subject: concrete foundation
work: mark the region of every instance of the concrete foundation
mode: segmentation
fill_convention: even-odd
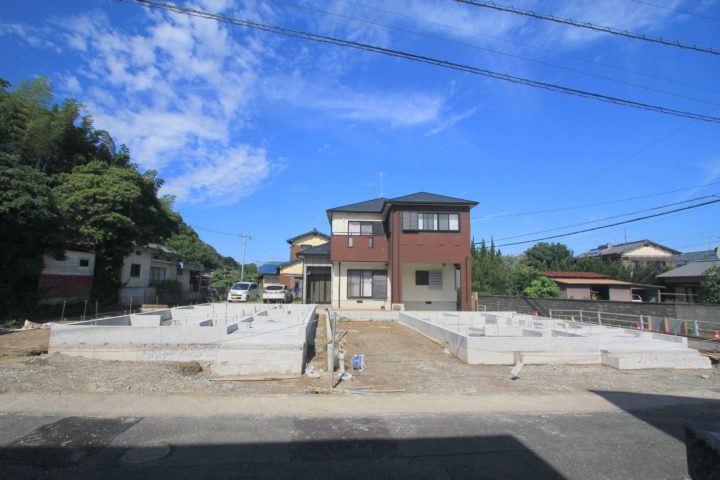
[[[399,312],[400,322],[435,340],[446,342],[451,353],[468,364],[503,365],[515,365],[520,359],[525,364],[603,364],[619,369],[703,369],[712,367],[710,360],[687,346],[687,338],[601,325],[595,325],[508,312]]]
[[[51,332],[49,352],[93,358],[135,361],[200,361],[216,375],[247,375],[260,376],[283,375],[299,375],[303,374],[308,349],[314,345],[316,323],[315,305],[277,305],[205,304],[87,321],[64,325],[53,325]]]

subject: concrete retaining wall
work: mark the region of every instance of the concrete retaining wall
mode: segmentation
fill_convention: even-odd
[[[710,368],[710,361],[687,347],[687,340],[682,337],[625,329],[611,326],[582,324],[575,322],[508,313],[489,313],[453,314],[445,312],[405,312],[400,314],[399,322],[431,338],[445,343],[452,354],[471,365],[512,365],[521,360],[524,364],[602,364],[621,369],[664,368]]]
[[[221,375],[300,375],[304,371],[307,351],[313,345],[316,325],[315,305],[305,305],[288,308],[267,307],[261,312],[246,314],[257,310],[233,305],[222,318],[206,318],[220,312],[211,305],[199,307],[156,311],[64,325],[53,325],[51,332],[49,352],[92,358],[137,361],[199,361],[207,363],[213,373]]]

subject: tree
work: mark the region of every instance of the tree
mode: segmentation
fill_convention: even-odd
[[[0,234],[0,317],[7,318],[26,315],[36,306],[38,281],[43,267],[42,258],[44,252],[61,254],[64,242],[61,218],[46,176],[31,167],[16,164],[17,158],[0,152]]]
[[[112,166],[102,161],[93,161],[61,175],[59,185],[53,190],[65,224],[71,232],[73,242],[96,253],[96,257],[92,296],[100,301],[115,302],[120,284],[120,273],[124,258],[135,244],[143,244],[156,241],[166,236],[174,229],[175,223],[157,197],[157,181],[141,174],[134,169]]]
[[[519,296],[523,295],[526,289],[530,287],[534,281],[541,277],[539,273],[535,268],[518,265],[510,274],[507,279],[507,291],[509,295]]]
[[[522,264],[540,271],[570,271],[574,269],[575,264],[572,251],[566,245],[559,243],[554,243],[540,242],[524,252],[523,257]]]
[[[715,265],[705,271],[705,279],[701,285],[701,287],[704,292],[704,301],[708,303],[720,303],[720,265]]]
[[[555,282],[544,276],[540,276],[532,281],[530,285],[523,290],[524,295],[531,297],[542,298],[553,298],[558,296],[560,292],[560,289]]]
[[[477,292],[482,295],[502,295],[506,293],[507,285],[507,278],[510,272],[509,268],[503,260],[502,252],[496,249],[492,240],[489,250],[483,239],[479,249],[472,248],[472,275],[473,279],[472,284],[473,291]]]

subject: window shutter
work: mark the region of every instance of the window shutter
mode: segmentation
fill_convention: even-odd
[[[384,235],[383,229],[382,222],[372,222],[373,230],[372,234],[376,236],[380,236]]]
[[[434,290],[438,290],[442,289],[442,270],[429,270],[428,280],[429,288]]]
[[[372,288],[372,298],[377,299],[383,299],[383,300],[387,298],[387,272],[383,270],[378,271],[373,271]]]
[[[402,231],[406,231],[410,230],[411,219],[410,218],[410,212],[402,212]]]

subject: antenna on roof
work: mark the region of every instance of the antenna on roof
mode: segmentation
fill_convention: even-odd
[[[374,172],[374,174],[378,175],[380,179],[380,198],[384,198],[384,181],[383,177],[388,175],[387,173],[383,172]]]

